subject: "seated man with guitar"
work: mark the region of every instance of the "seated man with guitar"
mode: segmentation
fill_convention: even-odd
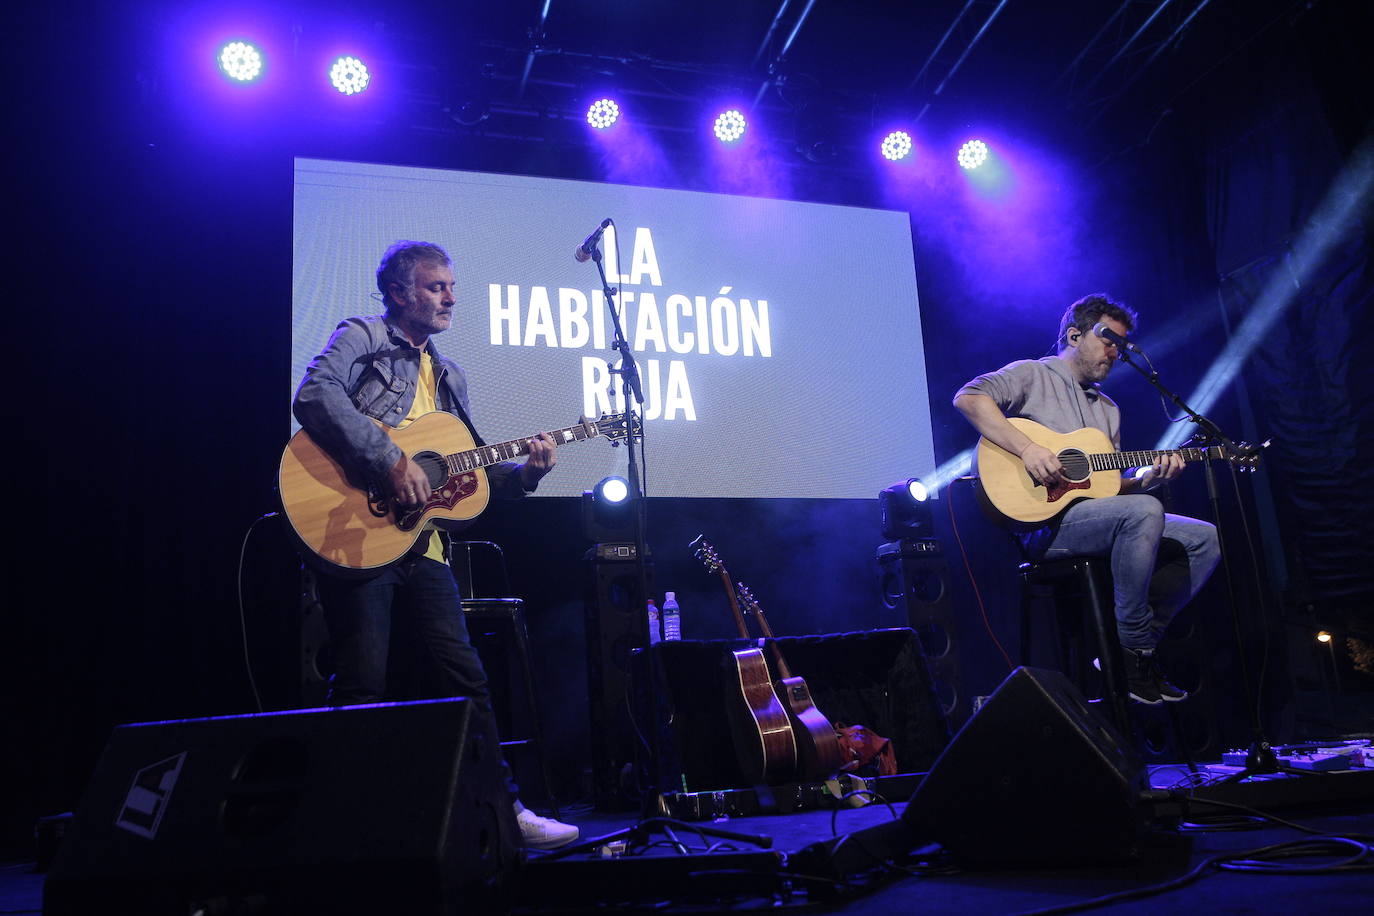
[[[372,503],[409,509],[429,505],[436,479],[399,447],[382,427],[399,428],[437,410],[457,418],[480,446],[470,418],[466,378],[460,366],[441,355],[430,338],[450,327],[455,300],[453,271],[448,253],[434,243],[398,241],[383,256],[375,278],[386,307],[385,315],[349,318],[341,322],[322,352],[311,362],[295,395],[293,411],[306,433],[360,486],[374,491]],[[329,702],[340,705],[375,701],[384,698],[393,613],[408,614],[441,695],[470,697],[482,715],[492,719],[487,677],[466,630],[457,587],[448,563],[446,536],[430,525],[397,560],[347,577],[326,569],[318,579],[336,667]],[[554,439],[545,432],[527,441],[525,463],[505,461],[489,466],[481,484],[498,497],[517,498],[532,490],[555,463]],[[578,828],[538,816],[521,806],[507,766],[506,783],[526,846],[553,849],[577,839]]]
[[[954,397],[954,404],[983,436],[986,446],[980,446],[979,482],[995,507],[997,484],[984,466],[983,452],[994,453],[1017,471],[1004,486],[1013,503],[1023,495],[1028,503],[1039,501],[1045,511],[1007,517],[1023,522],[1018,533],[1028,557],[1034,560],[1086,555],[1110,557],[1115,610],[1130,691],[1133,700],[1152,705],[1185,699],[1188,694],[1165,679],[1153,652],[1171,617],[1199,591],[1220,559],[1215,528],[1207,522],[1165,513],[1158,499],[1143,494],[1181,473],[1184,460],[1177,452],[1148,453],[1134,463],[1146,465],[1138,476],[1098,470],[1101,456],[1084,455],[1077,449],[1051,448],[1054,435],[1080,431],[1101,442],[1106,452],[1120,447],[1120,413],[1116,404],[1098,389],[1118,357],[1116,345],[1097,331],[1102,327],[1124,339],[1134,327],[1136,316],[1130,309],[1097,293],[1069,305],[1060,322],[1057,354],[1037,360],[1021,360],[967,382]],[[1101,468],[1125,468],[1127,465],[1105,461]],[[1074,468],[1061,459],[1074,455]]]

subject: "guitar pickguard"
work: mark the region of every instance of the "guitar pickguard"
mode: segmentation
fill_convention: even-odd
[[[396,523],[397,527],[404,531],[412,530],[420,521],[424,514],[431,509],[450,510],[464,499],[473,495],[479,489],[476,475],[472,473],[465,473],[448,478],[441,488],[435,488],[426,504],[405,511],[397,516]]]
[[[1047,493],[1046,498],[1046,503],[1054,503],[1073,490],[1080,489],[1088,489],[1091,485],[1091,480],[1085,480],[1081,481],[1070,481],[1045,488]]]

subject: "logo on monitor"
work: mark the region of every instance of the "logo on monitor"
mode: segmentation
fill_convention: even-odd
[[[117,819],[115,826],[149,839],[154,839],[187,755],[184,752],[142,768],[136,772]]]

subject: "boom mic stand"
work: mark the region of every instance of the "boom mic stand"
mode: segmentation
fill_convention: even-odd
[[[620,378],[627,434],[626,441],[628,465],[627,474],[633,509],[632,515],[635,550],[635,571],[641,597],[650,598],[646,570],[646,527],[645,500],[636,448],[637,443],[642,449],[643,437],[642,411],[643,395],[638,368],[630,346],[624,335],[616,303],[617,289],[609,284],[604,267],[600,243],[603,229],[614,224],[608,217],[585,245],[589,256],[596,264],[613,330],[612,349],[620,353],[619,366],[608,371]],[[647,811],[648,799],[656,798],[659,762],[658,736],[655,718],[646,729],[650,762],[647,790],[643,798]],[[648,690],[652,696],[658,683],[657,663],[654,654],[648,651],[647,619],[642,606],[638,610],[639,627],[648,665]],[[656,703],[650,702],[651,715],[656,717]]]
[[[1291,769],[1278,762],[1277,756],[1264,733],[1254,686],[1251,682],[1247,661],[1239,607],[1226,539],[1223,534],[1219,495],[1212,457],[1204,451],[1203,466],[1213,521],[1216,527],[1219,548],[1231,611],[1232,621],[1243,690],[1250,717],[1252,740],[1247,752],[1245,766],[1238,772],[1227,777],[1223,782],[1235,782],[1252,775],[1277,773]],[[1197,426],[1199,431],[1194,438],[1202,443],[1213,442],[1233,458],[1253,457],[1258,451],[1256,447],[1236,444],[1224,434],[1214,421],[1194,411],[1181,397],[1164,386],[1153,366],[1145,369],[1130,358],[1130,349],[1121,346],[1118,358],[1140,373],[1161,395],[1169,400]],[[1263,585],[1258,574],[1258,567],[1252,562],[1255,572],[1255,595],[1261,600]],[[1236,463],[1229,461],[1233,480],[1236,473]],[[1253,560],[1254,544],[1247,539]],[[1244,513],[1244,507],[1238,504],[1237,511]]]

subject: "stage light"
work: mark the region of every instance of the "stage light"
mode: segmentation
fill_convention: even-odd
[[[597,129],[607,129],[616,123],[620,116],[620,110],[618,105],[613,99],[604,98],[594,102],[589,106],[586,117],[588,124]]]
[[[597,498],[611,504],[618,504],[623,502],[628,498],[629,492],[628,482],[624,478],[618,477],[608,477],[599,482],[596,486],[595,491]]]
[[[352,96],[365,90],[370,82],[370,72],[362,60],[352,56],[340,56],[333,62],[329,75],[330,81],[334,88],[343,94]]]
[[[976,169],[987,161],[989,153],[988,147],[983,141],[974,139],[964,143],[959,150],[957,156],[958,164],[966,170]]]
[[[602,479],[591,491],[584,491],[582,510],[584,532],[589,539],[598,543],[617,542],[631,542],[635,539],[634,526],[637,500],[633,499],[629,484],[623,477],[613,476]]]
[[[264,68],[264,60],[260,51],[252,44],[242,41],[233,41],[224,45],[221,49],[218,60],[221,71],[227,78],[242,83],[252,82],[260,76]]]
[[[1320,643],[1330,643],[1332,640],[1332,635],[1328,632],[1323,630],[1318,632],[1316,635],[1316,640]]]
[[[879,502],[882,535],[889,541],[927,539],[933,537],[933,522],[928,489],[918,478],[910,478],[885,488],[879,494]]]
[[[888,133],[881,143],[880,151],[883,157],[891,161],[900,161],[906,159],[911,155],[913,146],[911,137],[907,132],[898,130]]]
[[[744,115],[737,109],[730,109],[721,113],[714,122],[714,133],[717,139],[724,143],[732,143],[741,139],[745,132],[747,125]]]

